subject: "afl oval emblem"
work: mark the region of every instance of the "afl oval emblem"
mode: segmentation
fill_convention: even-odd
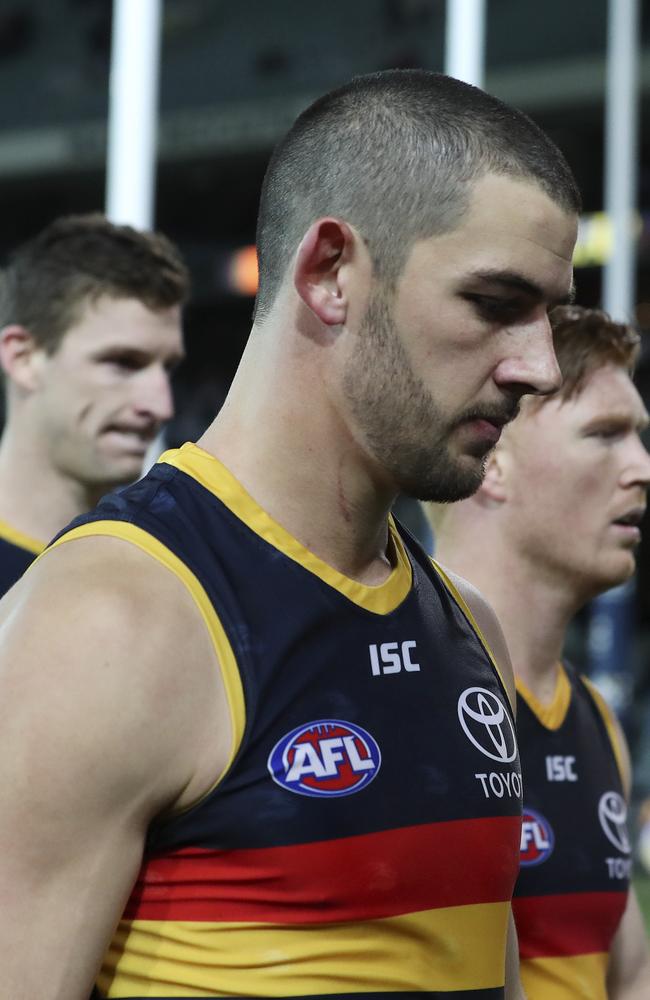
[[[318,720],[296,728],[286,735],[275,745],[268,758],[268,769],[273,780],[283,788],[299,794],[316,797],[338,797],[353,794],[365,788],[377,775],[381,762],[381,754],[375,739],[358,725],[339,720]]]
[[[549,858],[553,851],[555,838],[550,824],[546,818],[539,813],[529,808],[524,807],[522,821],[520,853],[520,866],[529,867],[541,864]]]

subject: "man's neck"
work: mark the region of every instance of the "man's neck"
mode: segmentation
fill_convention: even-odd
[[[555,692],[558,670],[568,625],[576,610],[574,595],[557,580],[545,577],[523,557],[518,555],[499,534],[484,527],[477,535],[473,546],[465,531],[455,539],[445,534],[436,548],[436,559],[470,581],[481,591],[496,613],[504,632],[516,675],[542,703],[549,704]]]
[[[373,471],[308,367],[287,373],[287,366],[258,359],[255,349],[244,358],[223,409],[198,444],[221,460],[262,508],[313,553],[340,572],[369,586],[380,585],[391,572],[388,550],[387,517],[393,497],[390,487],[379,488],[373,480]]]
[[[41,454],[37,446],[33,446],[28,439],[20,438],[7,427],[0,443],[0,519],[14,529],[44,544],[55,535],[71,520],[92,507],[103,491],[99,489],[91,490],[72,478],[63,474],[52,466],[47,457]]]

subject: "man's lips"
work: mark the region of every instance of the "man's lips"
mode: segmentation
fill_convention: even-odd
[[[507,411],[476,411],[468,415],[461,421],[461,425],[469,428],[474,436],[478,436],[491,446],[495,445],[499,439],[504,426],[515,418],[519,410],[518,405],[512,407]]]
[[[474,419],[469,425],[475,433],[493,445],[497,443],[501,435],[503,425],[500,425],[490,420],[482,419]]]
[[[149,427],[145,428],[141,428],[115,425],[110,425],[104,429],[104,435],[113,435],[121,439],[126,443],[133,443],[146,449],[154,439],[156,434],[156,428]]]
[[[635,539],[640,539],[641,535],[640,525],[645,513],[645,506],[640,505],[629,508],[611,521],[612,526],[623,535]]]

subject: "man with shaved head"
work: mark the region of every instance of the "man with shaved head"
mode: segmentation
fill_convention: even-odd
[[[547,310],[570,295],[579,195],[560,151],[526,116],[460,81],[424,71],[392,71],[358,78],[307,107],[273,154],[262,190],[258,231],[260,286],[252,334],[224,407],[199,442],[165,454],[146,478],[70,525],[0,609],[1,837],[9,846],[0,860],[1,935],[7,946],[1,986],[7,994],[81,1000],[94,981],[98,997],[368,997],[422,994],[486,1000],[520,996],[509,906],[520,853],[521,783],[513,718],[514,687],[508,657],[495,618],[481,599],[440,572],[389,515],[397,494],[454,501],[477,490],[486,456],[525,395],[550,393],[560,385]],[[474,774],[488,770],[508,793],[488,801]]]

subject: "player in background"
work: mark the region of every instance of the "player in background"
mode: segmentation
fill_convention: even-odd
[[[173,410],[169,375],[182,356],[181,307],[188,293],[188,274],[177,250],[165,236],[113,224],[100,214],[60,217],[15,251],[0,278],[0,364],[4,381],[5,423],[0,445],[0,595],[7,590],[48,542],[71,518],[93,507],[103,494],[140,476],[146,449]]]
[[[641,914],[629,881],[632,862],[626,820],[631,768],[623,733],[597,690],[564,660],[562,653],[570,620],[590,599],[632,576],[650,477],[650,458],[639,436],[649,417],[631,378],[640,338],[629,326],[613,322],[603,311],[567,306],[552,313],[555,349],[563,376],[562,388],[553,395],[524,401],[518,419],[508,427],[488,461],[485,478],[477,494],[461,503],[432,508],[436,539],[436,559],[475,584],[495,609],[505,634],[515,670],[518,708],[518,735],[524,785],[521,869],[513,902],[520,947],[522,979],[529,1000],[641,1000],[650,996],[650,963]],[[499,795],[499,788],[484,778],[485,796]]]

